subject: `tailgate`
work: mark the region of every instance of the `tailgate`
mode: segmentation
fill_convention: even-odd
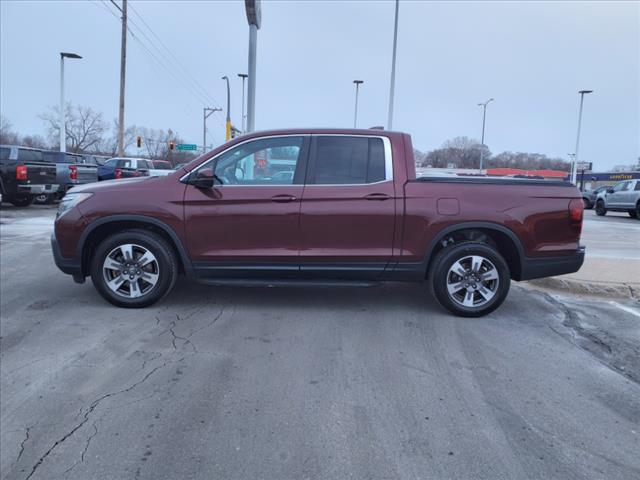
[[[98,166],[89,165],[77,164],[77,184],[83,184],[90,183],[98,181]]]
[[[18,181],[19,184],[44,185],[57,183],[56,178],[56,166],[45,162],[40,163],[33,162],[29,162],[23,165],[27,167],[27,180]]]

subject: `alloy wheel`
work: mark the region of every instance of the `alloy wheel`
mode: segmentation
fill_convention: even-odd
[[[136,298],[146,295],[154,288],[158,281],[160,272],[158,260],[148,249],[137,244],[123,244],[113,249],[105,258],[102,269],[105,282],[108,288],[117,295],[126,298]]]
[[[474,308],[483,307],[493,299],[497,293],[500,279],[498,271],[493,263],[485,257],[477,255],[473,255],[464,257],[454,263],[449,269],[447,275],[447,290],[450,297],[453,301],[462,306],[469,308]]]

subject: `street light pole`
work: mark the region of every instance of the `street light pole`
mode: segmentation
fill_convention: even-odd
[[[399,0],[396,0],[395,7],[395,15],[394,34],[391,72],[390,91],[389,97],[388,118],[387,126],[388,130],[392,130],[393,113],[394,101],[395,79],[396,56],[397,44],[398,21],[399,7]]]
[[[354,83],[356,88],[355,91],[355,102],[354,123],[354,129],[357,128],[358,103],[358,100],[359,86],[364,83],[362,80],[354,80],[353,83]]]
[[[255,128],[255,107],[256,85],[256,68],[257,46],[257,32],[261,25],[261,0],[245,0],[245,4],[247,19],[249,26],[248,72],[247,110],[247,132],[253,132]]]
[[[60,152],[66,152],[66,128],[65,109],[64,86],[64,58],[77,59],[81,59],[82,57],[74,53],[60,52],[60,127],[59,131],[60,135]]]
[[[203,112],[203,153],[206,153],[207,149],[206,136],[206,121],[208,117],[216,111],[220,111],[223,109],[219,108],[214,108],[204,107]]]
[[[246,121],[245,110],[245,81],[248,76],[247,74],[238,74],[237,73],[238,77],[242,78],[242,99],[241,118],[242,130],[243,134],[245,133],[246,129],[246,124],[245,119]]]
[[[578,92],[580,95],[580,101],[577,132],[576,143],[573,160],[571,175],[571,183],[576,184],[577,180],[577,166],[579,149],[579,145],[581,129],[581,124],[583,107],[584,95],[589,94],[593,92],[593,90],[582,90]]]
[[[483,119],[482,130],[481,145],[480,160],[479,171],[482,171],[483,166],[484,148],[485,127],[486,121],[486,108],[489,103],[495,99],[491,98],[483,103],[478,103],[478,106],[483,106]]]
[[[226,133],[225,138],[228,142],[231,138],[231,130],[230,107],[230,89],[229,80],[227,76],[225,76],[221,79],[226,80],[227,92],[227,103],[226,126]]]
[[[127,0],[123,0],[121,9],[122,15],[121,48],[120,82],[119,109],[118,138],[118,156],[124,156],[124,134],[125,128],[124,124],[125,120],[125,84],[127,32]]]

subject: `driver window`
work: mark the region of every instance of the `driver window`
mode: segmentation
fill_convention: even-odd
[[[615,185],[613,189],[615,191],[613,192],[618,192],[624,190],[627,182],[623,182]]]
[[[292,185],[302,148],[304,137],[275,137],[261,139],[243,144],[223,154],[217,158],[215,170],[216,179],[224,185]]]

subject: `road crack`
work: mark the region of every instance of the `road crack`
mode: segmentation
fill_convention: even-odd
[[[29,434],[32,427],[26,427],[25,433],[25,437],[23,440],[20,445],[20,450],[17,457],[15,461],[16,465],[20,460],[20,459],[24,452],[26,442],[29,440],[30,436]]]
[[[158,370],[166,366],[168,362],[154,368],[139,381],[124,389],[102,395],[91,403],[85,412],[82,419],[79,423],[63,436],[52,444],[37,461],[32,468],[25,480],[30,479],[36,472],[50,454],[60,445],[72,436],[88,422],[91,414],[100,404],[104,400],[108,398],[127,393],[143,383],[151,377]],[[88,443],[85,449],[88,448]]]

